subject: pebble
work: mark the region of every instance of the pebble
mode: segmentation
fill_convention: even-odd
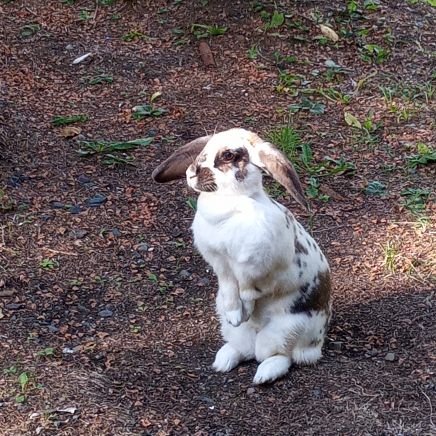
[[[91,207],[97,207],[103,204],[107,201],[107,197],[101,194],[96,194],[96,195],[92,197],[87,200],[87,204]]]
[[[21,303],[8,303],[10,304],[5,304],[5,309],[11,310],[15,310],[20,309],[25,305]]]
[[[104,310],[100,310],[98,313],[99,316],[105,318],[111,317],[113,314],[113,312],[109,309],[102,309]]]
[[[191,273],[189,271],[185,270],[181,270],[179,273],[179,277],[183,280],[187,280],[191,278]]]
[[[50,204],[53,209],[61,209],[65,208],[65,204],[61,202],[57,201],[52,201],[51,204]]]
[[[136,249],[138,250],[136,251],[144,252],[148,251],[149,247],[150,246],[146,243],[141,243],[139,244],[138,244]]]
[[[85,237],[88,233],[88,231],[81,229],[75,229],[71,231],[69,235],[70,235],[71,238],[76,239],[81,239]]]
[[[69,208],[69,212],[72,214],[80,214],[78,213],[82,212],[82,208],[78,205],[74,205]]]
[[[77,179],[78,182],[82,185],[92,184],[93,183],[91,179],[88,176],[84,175],[79,175]]]
[[[74,46],[72,44],[68,44],[65,48],[65,49],[70,51],[74,49]]]
[[[255,393],[255,388],[251,387],[249,388],[248,388],[246,392],[248,394],[246,395],[251,395]]]
[[[111,231],[112,235],[115,237],[120,237],[121,235],[121,233],[119,229],[117,228],[113,228]]]
[[[393,362],[396,358],[395,353],[391,352],[390,352],[386,354],[384,358],[387,361]]]
[[[333,341],[328,344],[328,348],[336,351],[340,351],[342,348],[342,342],[338,341]]]

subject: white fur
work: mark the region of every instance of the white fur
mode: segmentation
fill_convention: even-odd
[[[218,188],[216,192],[201,192],[197,204],[197,212],[192,226],[195,244],[204,258],[213,268],[218,278],[217,311],[221,321],[221,331],[226,344],[218,351],[213,367],[220,372],[230,371],[242,361],[254,358],[260,363],[253,383],[270,382],[285,374],[292,363],[314,363],[320,358],[329,311],[323,310],[306,313],[290,313],[290,306],[301,296],[300,289],[320,272],[329,271],[326,259],[314,241],[288,210],[269,198],[263,189],[261,172],[256,163],[258,158],[250,142],[250,133],[239,128],[214,135],[209,141],[202,152],[201,166],[211,168]],[[236,181],[234,171],[221,172],[214,167],[215,155],[224,147],[240,147],[246,147],[250,152],[250,160],[244,180]],[[295,263],[295,239],[308,251],[300,260],[302,264],[300,268]],[[187,169],[187,181],[192,188],[196,189],[196,169],[194,164]],[[267,145],[257,145],[258,149],[267,149]]]

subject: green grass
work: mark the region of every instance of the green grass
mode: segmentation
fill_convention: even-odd
[[[225,34],[227,32],[228,28],[214,24],[212,25],[198,24],[193,24],[191,27],[191,32],[195,35],[197,39],[220,36]]]
[[[384,265],[387,270],[393,273],[396,269],[397,265],[397,257],[399,256],[399,252],[396,246],[393,242],[389,241],[387,241],[383,248],[384,261]]]
[[[89,119],[88,115],[84,114],[78,114],[78,115],[56,116],[55,115],[52,119],[52,125],[56,127],[68,125],[81,122],[85,122],[89,120]]]
[[[120,164],[125,164],[134,165],[134,157],[125,153],[139,148],[148,146],[153,141],[154,137],[148,137],[129,141],[114,142],[112,141],[82,141],[78,152],[81,157],[101,156],[101,161],[103,164],[112,166]]]

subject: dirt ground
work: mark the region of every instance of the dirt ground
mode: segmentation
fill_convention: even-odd
[[[434,191],[435,183],[435,9],[433,0],[389,1],[244,1],[0,0],[0,435],[29,435],[436,435],[436,335]],[[331,171],[319,176],[299,171],[305,189],[313,185],[310,216],[280,191],[272,191],[311,231],[328,255],[334,278],[334,314],[322,360],[314,367],[294,367],[286,377],[269,386],[252,386],[256,365],[252,361],[225,375],[212,372],[211,362],[222,343],[214,310],[216,280],[193,247],[189,228],[193,217],[193,197],[182,181],[164,186],[154,184],[149,176],[156,165],[177,147],[205,133],[241,125],[265,137],[289,124],[310,148],[317,164],[327,157],[353,163],[354,171]],[[90,141],[125,141],[150,137],[153,142],[125,151],[95,146]],[[217,66],[206,67],[199,54],[199,41],[208,42]],[[71,125],[57,126],[55,116],[87,115]],[[85,53],[93,54],[77,64],[72,62]],[[141,104],[144,115],[132,109]]]

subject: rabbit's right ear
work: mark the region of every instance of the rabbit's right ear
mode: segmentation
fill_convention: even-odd
[[[165,183],[184,177],[187,169],[194,161],[204,148],[207,143],[210,139],[211,135],[198,138],[176,150],[172,155],[163,162],[153,171],[152,176],[153,180],[159,183]]]

